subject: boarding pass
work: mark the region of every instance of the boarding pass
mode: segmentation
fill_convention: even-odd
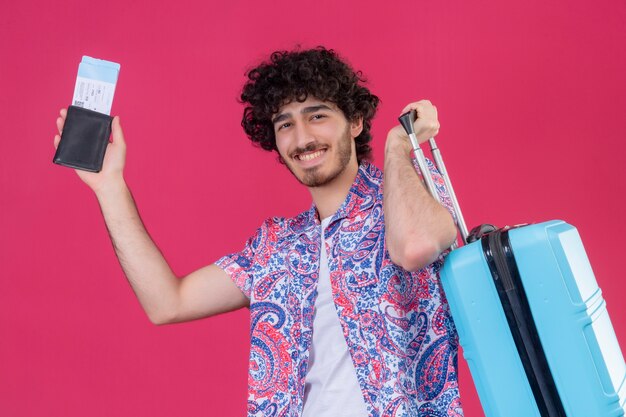
[[[120,68],[120,64],[86,56],[83,56],[78,71],[72,103],[75,106],[81,107],[98,112],[110,115],[114,94]]]

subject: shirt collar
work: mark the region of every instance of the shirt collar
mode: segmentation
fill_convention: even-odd
[[[354,181],[344,201],[331,220],[331,224],[337,220],[348,217],[353,217],[358,213],[371,207],[376,199],[383,176],[381,171],[375,166],[367,161],[361,161]],[[311,207],[308,211],[303,213],[304,217],[303,224],[307,230],[311,227],[319,226],[320,224],[315,203],[312,203]]]

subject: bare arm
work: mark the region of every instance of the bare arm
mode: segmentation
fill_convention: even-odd
[[[154,324],[162,324],[189,321],[237,309],[248,305],[248,299],[231,280],[222,269],[215,265],[206,266],[180,279],[175,276],[162,254],[149,235],[141,220],[130,191],[123,182],[97,192],[97,196],[113,246],[121,266],[132,288],[149,318]]]
[[[181,279],[177,278],[143,225],[131,193],[124,180],[123,174],[126,146],[118,117],[113,120],[112,130],[113,142],[108,145],[102,172],[96,173],[76,170],[77,174],[96,194],[117,257],[132,288],[149,318],[154,324],[162,324],[192,320],[236,309],[248,305],[248,299],[230,279],[224,271],[215,265],[209,265],[194,272]],[[66,112],[62,110],[57,123],[60,133],[63,127]],[[61,138],[57,134],[53,142],[56,148]]]
[[[385,230],[387,246],[392,261],[409,271],[415,271],[433,262],[441,252],[451,246],[456,237],[456,229],[451,215],[444,207],[432,198],[423,184],[411,161],[411,147],[408,137],[399,124],[389,132],[386,143],[384,173],[384,198]],[[421,101],[407,106],[404,110],[418,109],[418,118],[415,123],[415,130],[419,141],[423,142],[436,135],[439,128],[435,107],[427,101]]]

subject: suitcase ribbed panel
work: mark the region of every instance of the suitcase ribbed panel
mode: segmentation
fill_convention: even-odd
[[[608,416],[615,417],[625,415],[623,386],[626,379],[626,366],[603,299],[579,235],[574,227],[562,221],[553,221],[512,230],[508,233],[531,309],[555,382],[568,417]]]
[[[509,237],[519,272],[541,343],[567,417],[624,417],[626,400],[626,367],[603,299],[576,229],[561,221],[553,221],[509,230]],[[521,362],[479,241],[465,246],[449,254],[441,271],[441,279],[459,335],[460,341],[482,404],[487,417],[531,417],[540,415]]]

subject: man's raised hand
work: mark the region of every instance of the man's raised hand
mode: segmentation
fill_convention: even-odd
[[[96,193],[102,191],[112,184],[116,184],[123,180],[123,170],[125,165],[126,151],[126,144],[120,122],[119,116],[115,116],[112,122],[112,142],[108,142],[101,172],[96,173],[77,169],[75,170],[79,177]],[[56,121],[58,132],[54,138],[53,144],[56,150],[61,139],[61,135],[67,114],[67,109],[60,109],[60,115]]]

